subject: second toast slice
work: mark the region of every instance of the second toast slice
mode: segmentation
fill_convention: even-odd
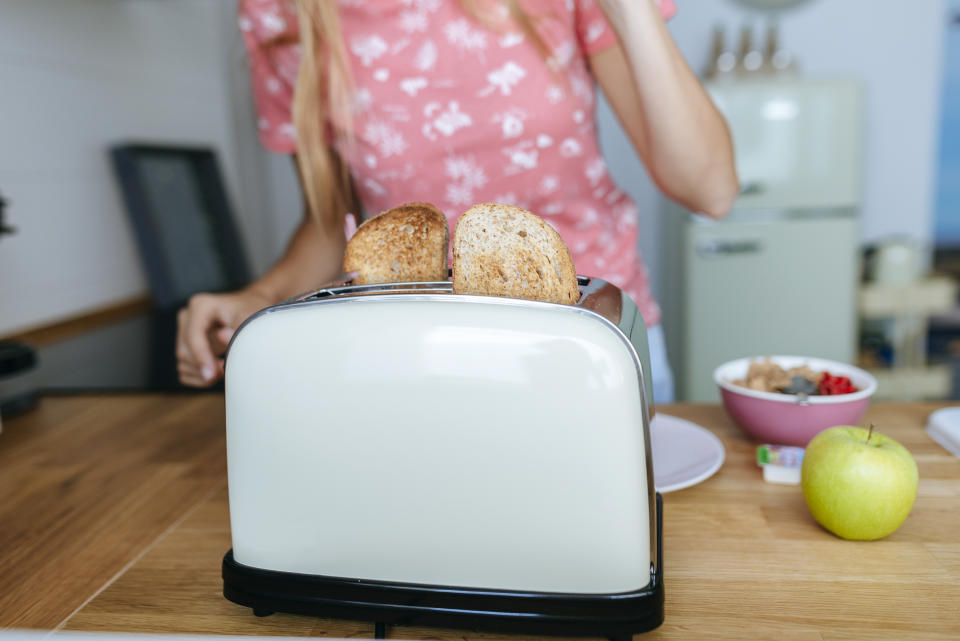
[[[458,220],[454,236],[453,257],[453,293],[500,296],[574,305],[580,297],[574,264],[567,247],[556,230],[539,217],[525,210],[512,206],[485,202],[471,208]]]

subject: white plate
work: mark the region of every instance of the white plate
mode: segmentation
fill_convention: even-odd
[[[664,493],[675,491],[700,483],[714,474],[722,465],[725,459],[725,450],[720,440],[706,429],[690,421],[658,412],[651,422],[651,441],[655,483],[657,491]]]

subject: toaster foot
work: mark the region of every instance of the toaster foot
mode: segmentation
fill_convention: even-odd
[[[385,639],[386,637],[385,626],[385,622],[375,622],[375,630],[374,639]]]
[[[253,614],[258,617],[266,617],[274,614],[274,611],[268,610],[267,609],[253,608]]]

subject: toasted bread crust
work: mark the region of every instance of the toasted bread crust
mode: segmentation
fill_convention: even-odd
[[[343,269],[345,273],[356,271],[358,275],[354,279],[355,284],[369,284],[399,282],[442,281],[448,278],[447,258],[449,242],[449,232],[445,215],[430,203],[413,202],[398,206],[381,213],[361,224],[347,245],[344,256]]]
[[[567,247],[556,230],[539,217],[523,209],[503,204],[486,203],[475,205],[462,215],[455,228],[453,254],[453,293],[510,297],[566,304],[575,304],[580,296],[573,260]]]

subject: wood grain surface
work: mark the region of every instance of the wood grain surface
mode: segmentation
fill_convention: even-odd
[[[216,395],[186,396],[47,397],[35,412],[4,422],[0,451],[0,626],[82,630],[372,638],[373,624],[279,614],[261,619],[223,598],[219,564],[230,543],[224,455],[222,398]],[[821,529],[810,517],[798,487],[765,484],[754,462],[754,448],[718,406],[672,405],[658,410],[699,423],[720,437],[726,447],[727,461],[716,475],[697,486],[664,495],[666,623],[642,639],[782,639],[789,640],[916,639],[960,639],[960,461],[929,439],[922,428],[936,404],[875,404],[864,419],[910,448],[920,468],[920,494],[908,521],[890,537],[876,542],[844,542]],[[462,630],[391,626],[386,636],[397,639],[532,639]]]
[[[91,396],[43,398],[38,408],[20,417],[5,420],[0,440],[0,625],[7,627],[55,628],[197,505],[225,484],[223,397],[213,396],[156,396]]]

